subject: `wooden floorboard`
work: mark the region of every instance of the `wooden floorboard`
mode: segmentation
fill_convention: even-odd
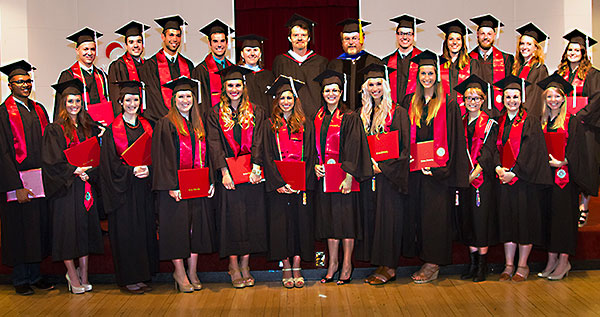
[[[234,289],[228,284],[218,284],[204,283],[204,290],[191,294],[176,293],[171,283],[155,284],[152,292],[142,295],[131,295],[124,293],[113,285],[103,284],[94,285],[94,291],[83,295],[75,295],[68,293],[65,285],[58,285],[57,290],[49,292],[37,291],[35,295],[26,297],[16,295],[11,285],[0,285],[0,316],[32,315],[57,316],[61,315],[142,316],[238,316],[242,315],[257,316],[398,316],[402,315],[425,316],[600,316],[600,271],[573,272],[564,280],[555,282],[537,278],[534,274],[525,283],[497,282],[498,275],[491,275],[488,282],[478,283],[459,280],[457,276],[442,276],[438,281],[423,285],[412,284],[407,276],[387,285],[374,287],[357,280],[348,285],[321,284],[316,281],[308,281],[304,289],[284,289],[280,283],[272,282],[264,283],[258,282],[254,288]]]

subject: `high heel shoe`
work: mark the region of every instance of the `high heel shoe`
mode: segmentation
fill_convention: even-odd
[[[513,275],[512,280],[512,281],[517,282],[522,282],[527,280],[529,273],[529,267],[527,266],[518,266],[518,268],[515,274]],[[519,269],[525,270],[525,273],[521,273],[520,274]]]
[[[68,289],[71,293],[76,294],[81,294],[85,293],[85,288],[82,286],[73,286],[71,283],[68,273],[65,276],[67,281]]]
[[[337,285],[341,285],[348,284],[352,281],[352,276],[354,268],[353,266],[347,279],[341,279],[341,270],[340,273],[339,278],[337,282],[336,283]]]
[[[249,277],[245,279],[245,286],[247,287],[251,287],[255,285],[255,281],[254,277],[250,274],[250,268],[248,267],[243,267],[240,269],[242,273],[242,276],[244,272],[247,272],[249,276]]]
[[[303,277],[301,275],[300,277],[294,278],[294,286],[297,288],[301,288],[305,285],[305,281]],[[301,271],[301,268],[292,268],[292,271]]]
[[[341,275],[341,267],[340,267],[335,271],[334,272],[331,277],[327,277],[327,273],[321,278],[320,283],[324,284],[333,282],[334,280],[335,275],[338,274],[338,277],[340,273]]]
[[[93,287],[91,284],[81,283],[81,285],[85,290],[85,292],[89,292],[92,291]],[[81,280],[81,276],[80,269],[78,266],[77,270],[77,274],[80,280]]]
[[[282,278],[282,283],[284,287],[290,289],[294,287],[294,280],[293,275],[292,277],[286,278]],[[293,270],[290,268],[286,268],[288,269],[282,269],[282,272],[290,272]]]
[[[196,273],[195,279],[193,279],[191,275],[190,276],[189,271],[187,271],[188,278],[194,290],[194,291],[198,291],[202,290],[203,285],[202,284],[199,280]]]
[[[548,280],[557,281],[555,280],[560,280],[567,276],[568,276],[568,274],[571,269],[571,265],[569,262],[566,269],[564,272],[554,272],[550,275],[548,276]]]
[[[233,279],[234,274],[239,273],[240,273],[240,270],[238,269],[230,269],[228,273],[230,276],[232,280],[232,286],[235,288],[244,288],[246,287],[245,280],[242,278],[237,279]]]
[[[548,270],[543,270],[543,271],[538,273],[537,276],[540,278],[548,278],[556,268],[558,265],[559,261],[557,260],[556,260],[554,265]]]
[[[174,286],[175,284],[175,289],[180,292],[187,293],[192,293],[194,290],[193,286],[190,284],[184,284],[179,281],[176,276],[174,272],[172,275],[175,281]]]

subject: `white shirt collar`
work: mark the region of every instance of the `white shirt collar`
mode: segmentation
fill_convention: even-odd
[[[93,72],[94,67],[93,65],[90,67],[85,66],[85,65],[80,62],[79,61],[79,65],[81,69],[87,71],[89,73]]]
[[[399,48],[398,51],[399,54],[403,59],[408,56],[411,56],[414,49],[414,46],[409,52],[405,53],[400,52]]]
[[[302,56],[301,56],[293,51],[294,50],[289,50],[288,52],[293,58],[299,62],[303,62],[312,54],[312,50],[308,50],[306,54]]]
[[[485,59],[486,59],[490,56],[493,51],[493,46],[486,52],[484,52],[481,47],[478,47],[479,52],[480,56],[481,56]]]
[[[30,111],[30,110],[27,104],[22,102],[20,99],[16,98],[13,95],[13,100],[17,103],[23,106],[29,111]]]
[[[178,52],[177,54],[177,51],[174,55],[170,55],[166,50],[163,50],[164,53],[166,57],[169,61],[174,62],[176,60]]]

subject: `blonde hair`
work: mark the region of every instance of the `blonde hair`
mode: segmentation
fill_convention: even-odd
[[[388,82],[382,78],[369,78],[362,84],[362,106],[360,115],[363,122],[364,127],[367,134],[375,134],[383,132],[387,117],[393,107],[393,102],[391,96],[391,90]],[[377,80],[382,80],[383,94],[381,102],[374,110],[374,101],[368,91],[368,84]],[[372,112],[375,111],[373,118],[373,122],[370,122]]]
[[[551,129],[557,129],[563,126],[566,119],[567,112],[566,101],[566,96],[563,90],[559,88],[555,87],[549,87],[543,92],[542,97],[544,106],[542,110],[542,115],[541,122],[542,126],[546,125],[548,122],[551,114],[551,110],[547,103],[547,95],[549,91],[553,91],[559,93],[563,98],[563,102],[561,106],[559,114],[556,119]]]
[[[250,111],[250,103],[246,85],[244,82],[244,86],[243,90],[240,104],[238,108],[239,123],[242,128],[246,129],[252,125],[254,125],[254,115],[253,111]],[[231,101],[226,92],[225,82],[223,86],[220,99],[221,103],[220,109],[221,117],[224,123],[224,130],[227,131],[233,128],[235,124],[232,111],[230,107]]]
[[[485,103],[486,96],[487,98],[486,93],[483,92],[483,90],[477,87],[471,87],[465,90],[464,96],[466,96],[468,94],[473,93],[477,94],[480,98],[482,98]]]
[[[531,57],[532,65],[535,67],[539,67],[544,64],[545,59],[545,55],[542,47],[535,38],[531,37],[535,45],[536,49],[533,53],[533,56]],[[524,58],[520,52],[519,46],[523,35],[521,35],[517,41],[515,57],[515,61],[512,68],[512,75],[518,76],[519,74],[517,73],[525,63]]]
[[[410,107],[409,113],[409,117],[412,124],[416,124],[420,129],[421,125],[421,117],[423,109],[425,103],[424,88],[419,80],[416,87],[415,92],[411,100],[412,107]],[[426,120],[426,123],[428,126],[435,117],[441,106],[442,98],[445,98],[442,85],[437,81],[436,81],[433,88],[434,90],[434,97],[429,102],[428,107],[428,112]]]

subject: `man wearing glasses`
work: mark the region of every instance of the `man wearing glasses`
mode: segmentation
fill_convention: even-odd
[[[406,94],[414,93],[417,83],[418,65],[409,60],[422,52],[414,46],[417,30],[416,25],[426,22],[411,15],[405,14],[391,19],[390,21],[397,23],[396,34],[397,50],[384,58],[383,61],[388,67],[396,69],[395,73],[390,71],[389,80],[393,101],[399,104]]]
[[[342,99],[349,108],[353,110],[361,106],[361,87],[364,82],[364,75],[357,72],[372,63],[381,64],[381,60],[375,56],[363,50],[364,40],[365,37],[362,28],[370,24],[369,22],[358,19],[347,19],[338,23],[338,25],[342,25],[341,40],[344,53],[339,56],[335,59],[329,62],[327,68],[334,70],[345,75],[345,80]]]

